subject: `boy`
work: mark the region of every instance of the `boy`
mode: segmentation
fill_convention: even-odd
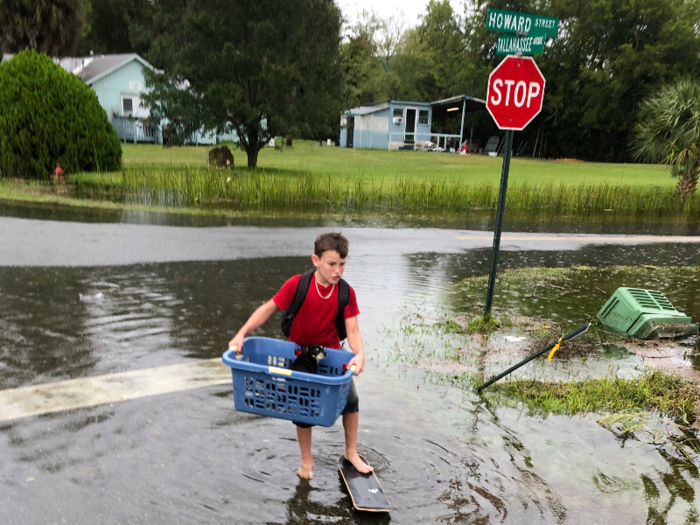
[[[338,295],[340,286],[348,286],[349,296],[342,316],[349,345],[354,354],[347,367],[356,366],[355,376],[363,371],[365,359],[362,339],[359,332],[357,317],[359,313],[354,290],[341,279],[345,266],[348,249],[348,240],[339,233],[326,233],[318,236],[311,259],[316,269],[311,277],[305,299],[291,324],[289,340],[301,345],[319,344],[325,347],[340,349],[339,329],[336,324],[339,305]],[[296,275],[288,280],[273,298],[255,311],[229,344],[229,348],[237,350],[242,349],[245,336],[262,325],[278,310],[288,310],[292,304],[302,276]],[[353,379],[351,381],[347,404],[343,412],[343,424],[345,431],[345,456],[359,472],[366,473],[374,470],[361,460],[356,450],[359,415],[358,398]],[[295,423],[297,427],[297,435],[301,453],[301,465],[298,472],[300,478],[311,479],[313,463],[311,448],[312,428],[308,425]]]

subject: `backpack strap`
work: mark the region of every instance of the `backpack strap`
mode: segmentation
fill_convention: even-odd
[[[345,324],[344,311],[349,301],[350,295],[349,285],[345,280],[341,278],[338,284],[338,310],[335,321],[335,325],[338,332],[340,342],[344,340],[348,337],[347,336]]]
[[[288,338],[291,332],[291,327],[295,317],[298,313],[306,297],[311,281],[313,275],[316,270],[315,268],[302,274],[298,283],[294,299],[286,311],[282,315],[281,328],[284,335]]]
[[[291,326],[295,318],[302,306],[311,283],[311,280],[316,270],[315,268],[301,275],[295,294],[295,296],[290,306],[282,315],[281,326],[283,334],[288,338],[291,332]],[[347,336],[345,325],[344,310],[349,302],[350,294],[349,285],[345,280],[341,278],[338,284],[338,310],[335,320],[335,324],[340,341],[346,340]]]

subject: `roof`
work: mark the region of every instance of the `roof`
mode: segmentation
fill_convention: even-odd
[[[407,101],[395,100],[391,100],[390,103],[393,104],[410,105],[419,106],[417,105],[424,106],[430,106],[431,102],[425,102]]]
[[[452,103],[456,102],[460,102],[464,100],[478,102],[486,105],[486,101],[481,99],[465,95],[459,95],[445,99],[437,101],[431,102],[432,105],[439,105]]]
[[[156,69],[140,56],[132,53],[133,54],[121,54],[101,55],[82,57],[51,58],[55,63],[59,65],[65,70],[76,75],[89,86],[104,77],[133,61],[138,61],[145,67],[154,70]],[[2,61],[9,60],[15,55],[9,54],[3,54]]]
[[[389,107],[387,101],[383,101],[380,105],[371,105],[363,106],[352,108],[346,112],[346,115],[351,116],[362,116],[367,115],[381,111],[386,109]]]
[[[73,69],[72,72],[81,78],[86,84],[91,85],[109,74],[133,61],[138,61],[144,66],[154,70],[153,66],[136,54],[115,54],[109,55],[90,57],[86,57],[78,68]]]
[[[481,99],[465,95],[459,95],[452,97],[432,102],[431,107],[432,109],[441,111],[448,106],[457,106],[460,110],[463,107],[466,112],[485,110],[486,101]]]
[[[485,109],[486,101],[481,99],[465,95],[460,95],[432,102],[405,101],[386,99],[369,103],[360,107],[352,108],[344,113],[348,116],[361,116],[370,114],[385,109],[393,104],[420,106],[428,106],[432,108],[438,107],[438,108],[449,105],[464,102],[465,110],[470,111]]]

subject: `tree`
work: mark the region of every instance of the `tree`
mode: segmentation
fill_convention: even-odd
[[[474,0],[469,8],[467,47],[473,58],[466,63],[486,64],[486,71],[473,71],[483,85],[481,93],[486,93],[485,78],[501,57],[495,57],[496,33],[485,31],[486,13],[489,7],[557,17],[560,21],[559,37],[549,41],[542,56],[535,59],[547,80],[543,111],[522,135],[533,140],[541,127],[545,130],[549,155],[581,158],[602,161],[626,161],[630,159],[629,144],[641,102],[662,85],[696,73],[700,68],[700,36],[694,26],[700,17],[698,0],[593,0],[582,2],[562,0]]]
[[[552,42],[550,55],[545,54],[543,73],[554,81],[547,86],[550,95],[546,101],[547,114],[556,131],[567,141],[566,147],[570,152],[596,160],[629,161],[629,143],[642,101],[664,84],[694,73],[700,68],[700,40],[694,26],[698,18],[698,2],[694,0],[598,0],[589,4],[575,5],[564,0],[553,0],[553,12],[562,19],[563,29],[561,37]]]
[[[4,53],[15,53],[28,48],[54,57],[67,56],[75,53],[89,6],[89,0],[0,0],[0,47]]]
[[[430,85],[424,87],[423,100],[437,100],[464,93],[464,80],[461,72],[466,66],[464,47],[464,36],[461,28],[462,22],[455,14],[449,0],[430,0],[427,6],[426,14],[421,17],[421,23],[413,34],[413,48],[422,50],[426,57],[426,61],[430,66]]]
[[[700,168],[700,85],[697,81],[683,80],[675,84],[663,88],[655,95],[646,100],[640,109],[640,122],[635,126],[632,147],[633,156],[637,159],[650,162],[664,163],[669,166],[674,177],[678,177],[677,192],[685,198],[694,194],[697,187]]]
[[[165,72],[148,74],[147,82],[152,91],[143,98],[151,109],[177,126],[221,133],[234,130],[247,154],[249,168],[256,168],[258,152],[272,137],[285,134],[310,135],[333,134],[342,108],[342,73],[339,54],[341,13],[331,0],[262,0],[254,2],[243,0],[156,0],[153,5],[155,11],[152,48],[148,55],[150,61]]]
[[[147,30],[143,26],[148,26],[153,16],[152,9],[152,2],[148,0],[91,0],[91,8],[86,19],[86,29],[80,41],[78,48],[79,54],[86,55],[92,52],[102,54],[127,53],[136,53],[144,56],[150,48],[150,40]]]
[[[120,169],[121,157],[121,145],[115,130],[100,104],[94,91],[73,74],[67,72],[48,57],[31,50],[24,50],[0,65],[0,177],[49,178],[58,162],[66,173],[74,173],[80,171],[113,171]]]
[[[387,98],[426,101],[449,97],[464,92],[462,71],[468,66],[464,61],[464,44],[460,18],[455,14],[448,0],[431,0],[418,26],[404,31],[403,19],[391,17],[384,20],[372,12],[364,12],[357,24],[350,29],[347,42],[343,47],[343,55],[350,97],[351,105]]]
[[[346,39],[341,48],[341,58],[345,77],[346,93],[345,97],[346,107],[353,107],[388,98],[396,98],[400,90],[401,81],[394,70],[394,63],[401,44],[403,24],[401,20],[393,17],[384,20],[372,11],[363,10],[356,24],[349,28]]]

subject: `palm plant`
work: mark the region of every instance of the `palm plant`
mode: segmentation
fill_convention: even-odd
[[[676,192],[684,198],[694,195],[696,191],[700,169],[700,83],[690,80],[682,80],[673,85],[662,88],[659,93],[644,102],[640,110],[640,122],[635,126],[632,145],[632,153],[634,158],[639,160],[666,164],[670,167],[672,176],[679,178]]]

